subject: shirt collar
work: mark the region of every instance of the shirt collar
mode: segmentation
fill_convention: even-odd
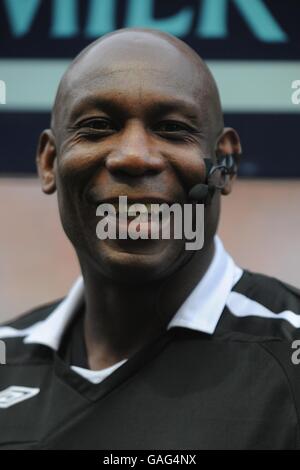
[[[170,322],[167,328],[178,326],[189,328],[210,334],[213,334],[224,309],[229,295],[233,287],[238,281],[242,275],[243,270],[235,264],[231,257],[224,248],[222,241],[218,236],[215,236],[215,254],[205,274],[197,285],[181,306]]]
[[[207,271],[203,277],[175,314],[167,327],[167,329],[177,326],[188,328],[211,334],[213,334],[226,304],[229,295],[233,287],[238,281],[243,273],[242,269],[237,266],[225,249],[219,237],[215,236],[214,240],[215,246],[215,253]],[[30,333],[24,339],[24,343],[36,343],[45,345],[55,350],[59,347],[61,339],[66,328],[72,318],[78,309],[84,303],[84,285],[83,278],[79,277],[65,298],[53,311],[45,320],[40,322],[30,330]]]

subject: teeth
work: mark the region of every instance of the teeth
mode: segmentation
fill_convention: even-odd
[[[158,214],[162,212],[160,208],[160,204],[158,203],[144,203],[122,204],[114,203],[113,205],[117,214],[126,214],[130,215],[141,214]]]
[[[144,214],[142,213],[147,213],[148,211],[147,205],[142,203],[142,204],[137,203],[135,204],[129,205],[128,209],[128,213],[129,212],[133,214],[138,213]]]
[[[153,205],[152,208],[152,213],[154,214],[158,214],[162,212],[161,208],[160,210],[160,205],[157,203]]]

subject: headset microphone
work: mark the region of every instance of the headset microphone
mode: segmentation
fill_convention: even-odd
[[[209,193],[209,189],[208,185],[199,183],[199,184],[194,185],[188,194],[188,198],[193,201],[198,202],[202,202],[206,203],[208,198]]]
[[[237,166],[235,161],[235,157],[240,156],[240,154],[230,154],[228,155],[222,155],[218,157],[218,164],[215,166],[210,158],[204,158],[204,160],[206,171],[206,176],[205,183],[199,183],[193,186],[190,190],[188,194],[188,198],[192,201],[197,203],[210,204],[212,198],[217,188],[218,189],[222,189],[225,185],[227,183],[228,175],[236,174],[237,170]],[[219,169],[221,176],[219,184],[216,184],[213,180],[217,172]]]

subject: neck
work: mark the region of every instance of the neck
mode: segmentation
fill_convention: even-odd
[[[147,283],[138,285],[114,282],[93,269],[81,263],[85,286],[85,337],[89,367],[95,370],[111,366],[115,363],[131,356],[163,332],[178,309],[206,272],[214,254],[214,241],[191,257],[190,261],[170,276],[162,281]]]

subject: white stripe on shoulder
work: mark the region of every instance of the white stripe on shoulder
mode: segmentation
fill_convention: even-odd
[[[12,327],[6,326],[0,327],[0,338],[22,337],[24,337],[30,334],[36,326],[42,323],[41,321],[40,321],[29,327],[21,330]]]
[[[232,314],[238,317],[243,317],[254,316],[258,317],[282,320],[286,320],[296,328],[300,328],[300,315],[288,310],[283,311],[279,313],[273,312],[258,302],[253,300],[249,298],[243,294],[232,291],[229,295],[226,303]]]

